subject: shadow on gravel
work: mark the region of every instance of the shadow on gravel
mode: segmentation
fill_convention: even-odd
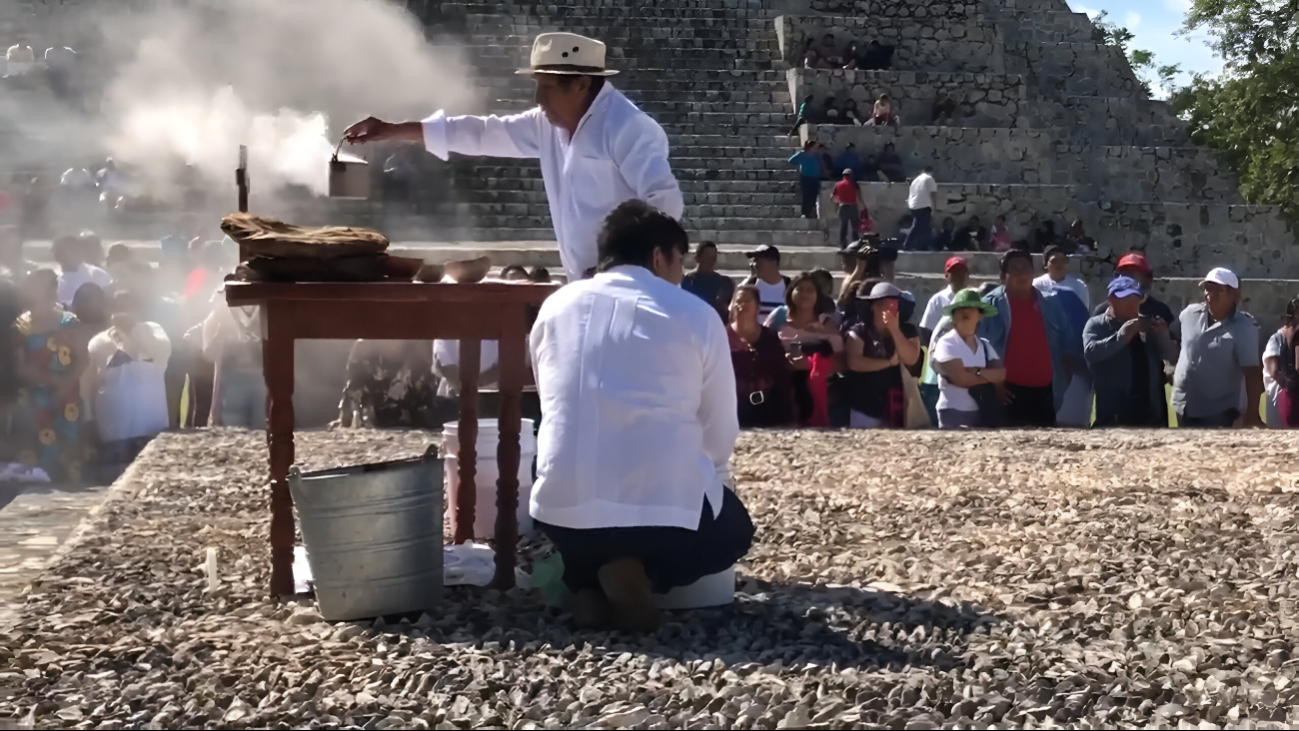
[[[535,599],[462,588],[448,589],[448,611],[439,618],[388,618],[393,624],[378,624],[380,634],[419,634],[437,643],[467,643],[486,650],[513,653],[576,647],[598,654],[627,652],[678,661],[721,660],[729,666],[747,665],[772,669],[833,664],[840,668],[899,671],[908,666],[929,666],[942,671],[964,664],[965,637],[1000,622],[996,616],[968,604],[950,606],[894,593],[839,587],[820,587],[748,581],[732,606],[716,609],[668,612],[661,630],[648,636],[574,630],[566,613],[541,606]]]

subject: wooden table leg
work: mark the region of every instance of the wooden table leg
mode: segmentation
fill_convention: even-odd
[[[481,340],[466,340],[460,342],[459,372],[460,376],[460,415],[458,432],[459,450],[459,485],[457,493],[457,509],[454,518],[454,539],[456,544],[462,544],[474,538],[474,525],[476,517],[476,472],[478,424],[478,387],[481,359]]]
[[[522,391],[527,367],[525,355],[526,322],[524,308],[510,308],[505,315],[499,349],[499,389],[500,395],[499,418],[499,443],[497,449],[499,476],[497,487],[495,538],[496,544],[494,587],[503,590],[514,587],[518,531],[517,510],[519,503],[519,490],[521,414]]]
[[[295,528],[292,500],[287,480],[289,470],[295,459],[294,431],[295,419],[293,404],[294,380],[294,339],[282,333],[282,325],[277,322],[276,306],[269,305],[262,308],[264,323],[263,347],[264,375],[267,387],[267,436],[270,454],[271,500],[271,533],[272,559],[271,594],[273,598],[293,594],[295,589],[293,571]]]

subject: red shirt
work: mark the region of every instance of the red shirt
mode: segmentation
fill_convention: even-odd
[[[1011,324],[1006,346],[1005,361],[1007,370],[1006,381],[1019,386],[1039,388],[1052,385],[1053,369],[1045,325],[1039,298],[1035,295],[1023,300],[1008,299],[1011,309]]]
[[[858,196],[859,190],[856,185],[848,180],[840,180],[834,187],[833,194],[833,198],[835,202],[846,205],[856,205],[858,201]]]

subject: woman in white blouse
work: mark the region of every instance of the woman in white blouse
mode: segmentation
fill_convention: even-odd
[[[171,350],[171,343],[161,325],[140,320],[141,307],[133,294],[122,292],[114,296],[111,304],[112,326],[89,341],[89,391],[92,396],[101,446],[101,461],[107,465],[123,465],[133,460],[150,440],[170,426],[166,392],[165,373]]]

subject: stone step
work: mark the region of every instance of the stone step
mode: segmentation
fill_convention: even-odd
[[[904,126],[927,126],[935,123],[936,102],[950,102],[949,125],[964,127],[1015,127],[1027,100],[1022,76],[1006,74],[969,74],[902,71],[864,71],[793,69],[787,72],[791,97],[798,104],[811,95],[814,107],[819,110],[830,95],[841,101],[852,99],[863,114],[868,114],[875,100],[882,94],[888,94]]]
[[[861,158],[881,152],[886,144],[893,144],[909,177],[919,174],[925,165],[932,165],[937,178],[946,182],[984,184],[1061,184],[1087,187],[1081,194],[1085,200],[1095,200],[1101,195],[1124,200],[1211,201],[1242,203],[1234,179],[1222,173],[1213,153],[1192,147],[1095,146],[1069,138],[1067,130],[930,127],[887,128],[808,125],[801,130],[805,139],[817,138],[836,154],[850,143],[855,144]]]
[[[776,19],[776,30],[781,44],[782,58],[793,66],[800,66],[809,40],[820,55],[827,55],[819,50],[826,35],[833,35],[835,42],[834,52],[846,61],[850,43],[862,46],[873,40],[894,48],[890,67],[905,70],[1005,73],[1003,44],[997,29],[982,18],[930,18],[922,24],[909,19],[859,15],[849,16],[784,15]]]
[[[1005,56],[1006,72],[1024,74],[1029,93],[1040,95],[1044,98],[1062,100],[1067,97],[1086,96],[1146,98],[1145,93],[1128,64],[1123,52],[1115,47],[1092,42],[1078,43],[1028,43],[1006,44]]]

